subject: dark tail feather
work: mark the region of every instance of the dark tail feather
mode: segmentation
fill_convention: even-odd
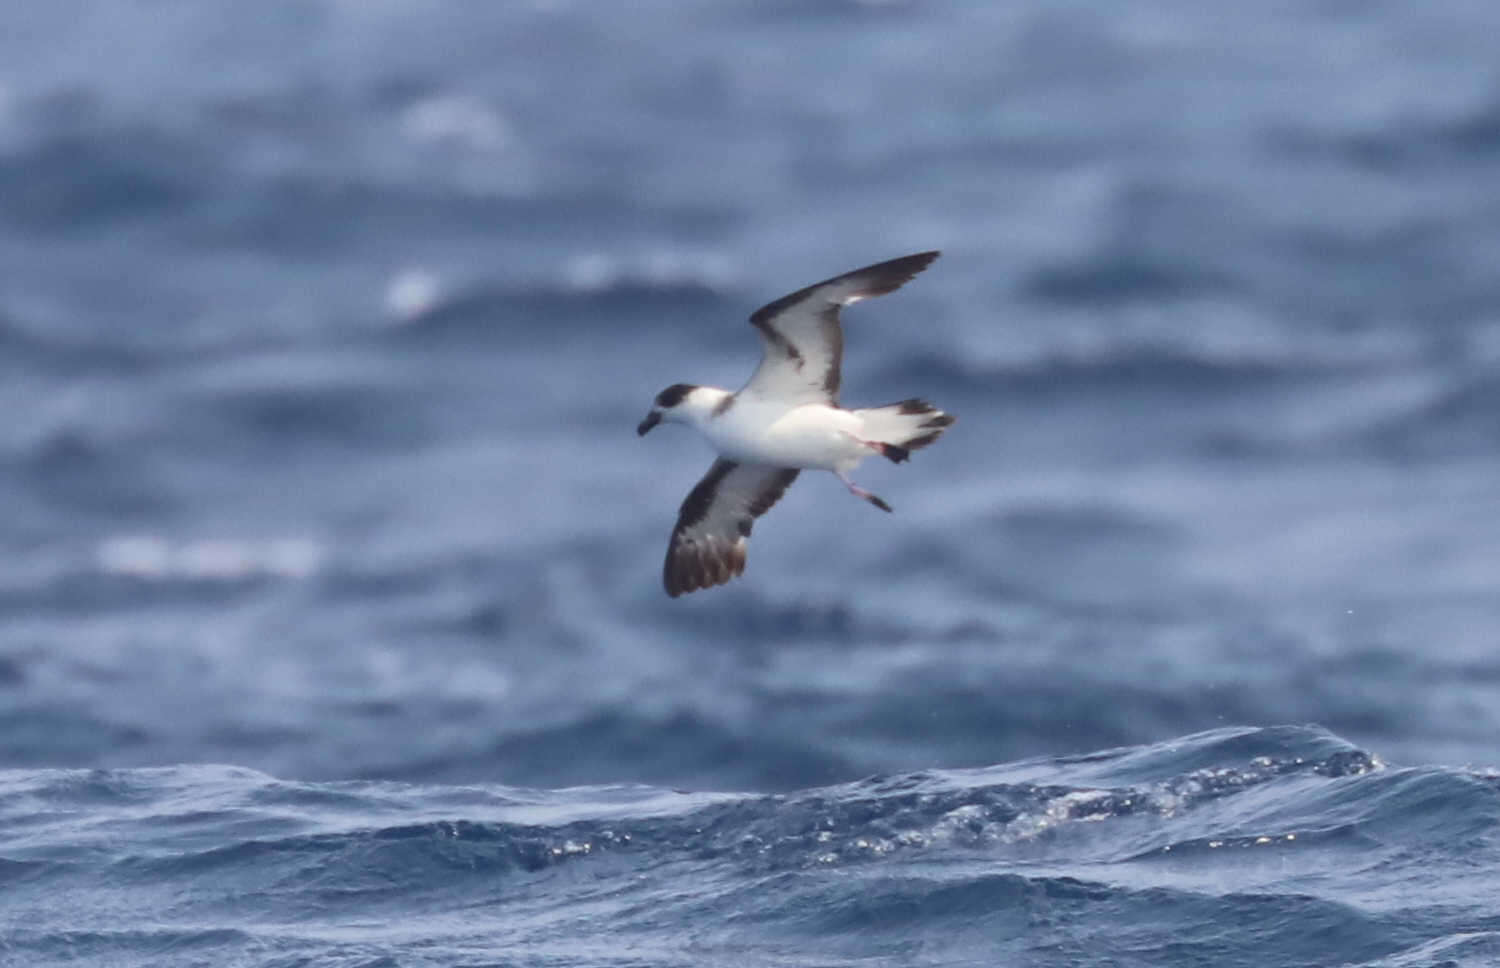
[[[909,459],[910,452],[932,444],[956,419],[924,400],[912,398],[894,404],[855,411],[864,420],[864,434],[866,438],[884,444],[881,453],[894,462],[899,463]]]

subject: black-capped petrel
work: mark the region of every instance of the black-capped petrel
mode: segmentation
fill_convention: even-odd
[[[940,253],[933,251],[902,257],[848,272],[777,299],[753,313],[750,320],[763,338],[763,360],[740,391],[678,383],[660,392],[637,432],[642,435],[661,422],[687,423],[705,435],[720,456],[683,502],[667,550],[663,578],[670,597],[726,583],[743,572],[752,523],[780,499],[802,470],[826,470],[836,474],[852,493],[886,512],[892,510],[884,500],[856,485],[848,475],[862,460],[877,453],[897,463],[907,460],[910,451],[932,444],[955,419],[920,398],[873,408],[849,410],[838,405],[843,337],[839,314],[842,306],[894,291],[927,267]]]

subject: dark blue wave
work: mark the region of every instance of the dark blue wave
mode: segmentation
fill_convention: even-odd
[[[1094,5],[875,2],[566,4],[224,3],[16,2],[0,38],[0,772],[0,965],[635,965],[1427,965],[1495,962],[1495,782],[1490,765],[1497,731],[1496,458],[1500,104],[1490,78],[1500,7],[1459,0],[1412,5]],[[845,309],[844,401],[853,406],[929,397],[959,421],[910,463],[865,462],[854,475],[896,508],[887,516],[811,471],[756,525],[746,574],[728,587],[673,601],[660,591],[660,559],[680,503],[711,457],[684,427],[634,434],[654,394],[677,381],[740,386],[761,348],[748,313],[787,292],[852,267],[934,248],[944,256],[901,291]]]
[[[485,785],[453,788],[389,783],[288,784],[251,771],[204,767],[109,772],[11,771],[0,783],[0,820],[8,831],[3,867],[7,952],[43,965],[70,955],[125,962],[254,959],[271,936],[283,958],[329,959],[356,945],[368,958],[400,962],[423,950],[457,953],[478,943],[492,960],[549,952],[567,962],[568,935],[587,922],[590,936],[633,936],[640,945],[673,947],[689,936],[700,965],[778,955],[791,938],[812,958],[920,957],[964,962],[1000,956],[1058,962],[1129,956],[1142,962],[1308,965],[1391,957],[1481,927],[1492,877],[1483,861],[1500,817],[1500,783],[1462,770],[1397,769],[1319,729],[1222,729],[1160,744],[971,770],[901,774],[775,796],[685,794],[635,787],[534,791]],[[1468,869],[1469,901],[1422,909],[1398,884],[1426,869],[1456,864]],[[570,957],[600,964],[635,964],[628,954],[602,950]],[[300,929],[332,919],[347,922],[337,939]],[[133,917],[156,922],[152,929],[120,930]]]

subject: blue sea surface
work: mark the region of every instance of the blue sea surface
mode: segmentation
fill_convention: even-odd
[[[1164,0],[694,0],[627,4],[410,0],[13,0],[0,27],[0,691],[0,966],[422,966],[1467,966],[1500,962],[1500,4]],[[908,464],[866,463],[854,476],[896,507],[886,516],[810,472],[757,525],[743,579],[675,601],[662,594],[660,564],[679,503],[712,458],[682,427],[634,434],[656,391],[677,381],[739,386],[759,356],[749,312],[796,287],[866,264],[930,248],[945,254],[902,291],[847,310],[843,402],[854,407],[925,396],[959,422]]]

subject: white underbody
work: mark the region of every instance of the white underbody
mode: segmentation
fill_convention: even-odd
[[[740,393],[725,411],[709,416],[697,426],[721,456],[733,460],[792,468],[823,470],[846,474],[866,458],[876,453],[863,434],[863,420],[852,412],[825,404],[805,404],[788,409],[785,403]]]

